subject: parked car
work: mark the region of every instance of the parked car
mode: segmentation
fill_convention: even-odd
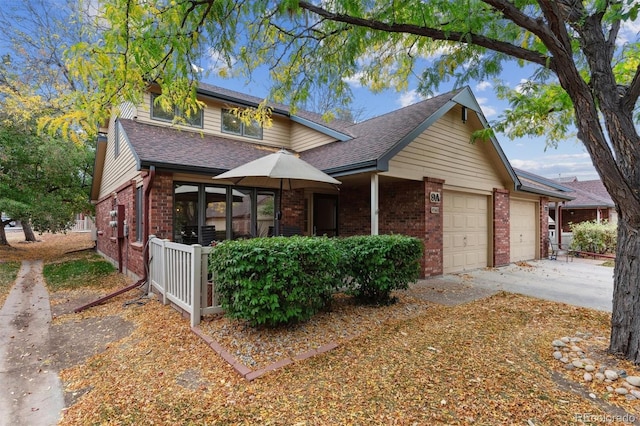
[[[9,217],[4,214],[6,213],[2,213],[1,216],[1,221],[3,222],[9,219]],[[9,222],[9,226],[11,227],[15,227],[16,226],[16,222],[12,220],[12,221]]]

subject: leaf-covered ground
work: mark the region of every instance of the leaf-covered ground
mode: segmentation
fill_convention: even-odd
[[[107,345],[104,350],[78,365],[63,370],[61,374],[67,393],[78,395],[61,420],[62,425],[108,424],[270,424],[285,425],[372,424],[389,425],[471,424],[490,425],[504,424],[539,425],[585,424],[581,419],[591,419],[591,424],[625,424],[625,413],[640,417],[640,400],[632,401],[607,391],[604,383],[581,384],[579,372],[565,370],[552,356],[551,340],[580,333],[590,334],[587,356],[639,376],[636,366],[614,359],[605,353],[609,329],[609,314],[506,293],[454,307],[430,304],[420,313],[403,317],[389,311],[386,320],[367,323],[368,318],[353,310],[361,324],[358,336],[343,342],[334,350],[269,373],[254,381],[247,382],[190,330],[188,320],[172,309],[154,300],[136,299],[133,291],[79,314],[65,313],[53,322],[82,322],[90,319],[117,315],[134,327],[129,335]],[[425,306],[406,295],[394,309],[407,309],[407,304]],[[309,340],[320,338],[322,332],[317,329],[308,335]]]

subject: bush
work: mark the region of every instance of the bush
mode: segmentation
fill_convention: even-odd
[[[400,289],[407,289],[409,284],[416,281],[420,275],[420,260],[422,256],[423,245],[419,239],[400,235],[380,235],[376,236],[357,236],[336,240],[342,254],[341,259],[340,270],[347,293],[352,295],[364,303],[381,304],[389,304],[396,301],[390,295],[393,290]]]
[[[617,241],[617,227],[605,221],[601,223],[594,221],[588,221],[575,224],[570,224],[570,228],[573,235],[573,239],[570,246],[570,250],[584,251],[603,254],[615,252]]]
[[[332,293],[339,281],[337,270],[339,255],[335,244],[327,238],[299,237],[288,237],[257,238],[253,239],[221,242],[210,254],[210,270],[216,274],[216,290],[219,294],[222,307],[230,317],[247,320],[253,325],[276,326],[282,324],[307,320],[330,302]]]

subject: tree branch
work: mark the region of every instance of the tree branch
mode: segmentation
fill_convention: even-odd
[[[435,40],[460,42],[466,44],[472,44],[492,50],[546,67],[554,67],[552,58],[530,50],[519,47],[509,43],[472,33],[450,32],[428,27],[423,27],[412,24],[390,24],[373,19],[367,19],[344,14],[335,13],[314,5],[305,1],[299,1],[300,8],[332,21],[345,23],[361,27],[369,28],[375,30],[393,33],[404,33],[427,37]],[[502,5],[506,2],[493,2]]]
[[[637,101],[640,96],[640,65],[639,65],[633,78],[631,83],[621,101],[624,106],[630,110],[634,107]]]

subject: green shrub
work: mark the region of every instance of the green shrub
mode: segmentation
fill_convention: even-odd
[[[397,289],[407,289],[409,284],[416,281],[420,275],[420,261],[422,257],[423,245],[419,239],[400,235],[380,235],[376,236],[357,236],[336,240],[342,254],[340,267],[347,293],[352,295],[364,303],[381,304],[389,304],[394,302],[396,298],[391,298],[391,292]]]
[[[604,221],[600,224],[595,221],[588,221],[575,224],[571,223],[570,228],[573,235],[573,239],[570,246],[570,250],[584,251],[603,254],[615,252],[617,241],[617,226]]]
[[[333,291],[338,283],[337,268],[339,255],[335,244],[327,238],[297,237],[284,237],[262,238],[221,242],[210,254],[210,269],[216,276],[216,290],[219,294],[222,307],[230,317],[247,320],[250,324],[271,326],[307,320],[329,303]]]

